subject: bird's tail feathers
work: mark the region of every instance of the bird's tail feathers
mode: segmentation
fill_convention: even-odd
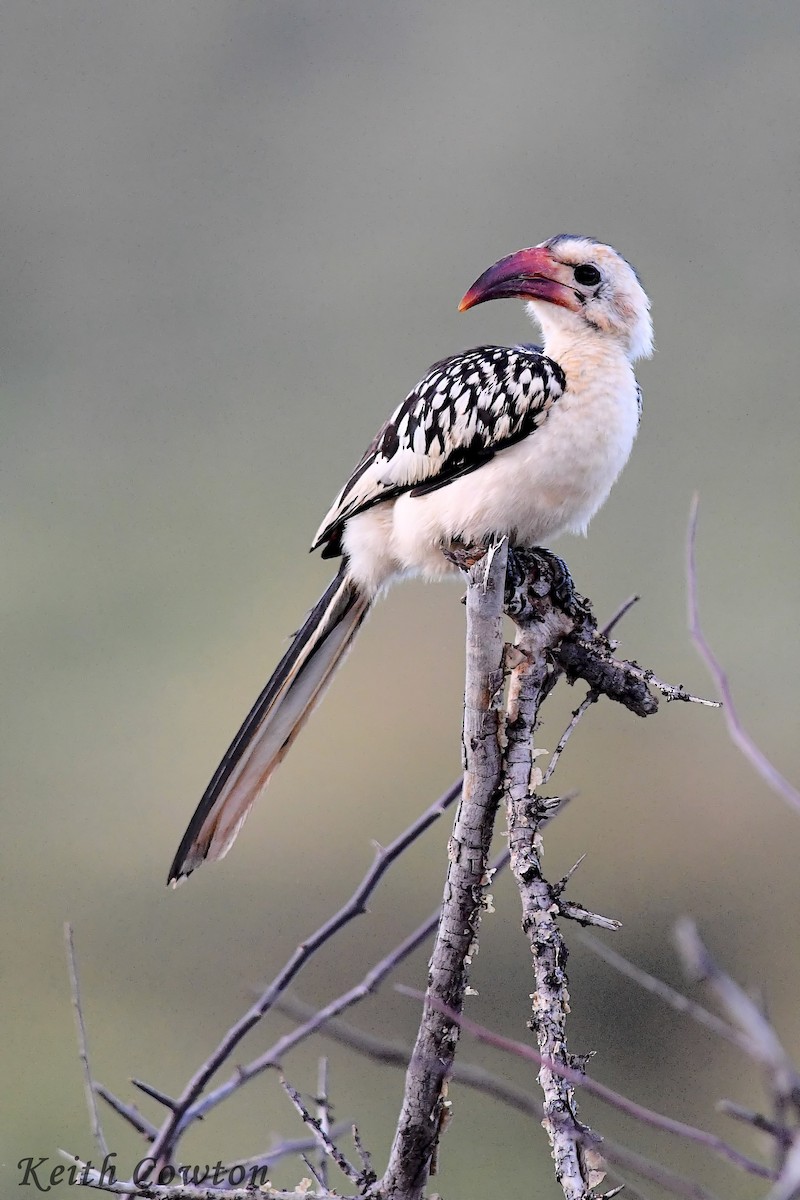
[[[346,562],[309,614],[228,749],[190,821],[172,865],[168,882],[176,884],[204,861],[221,859],[229,850],[254,803],[316,705],[354,639],[371,606],[371,600],[348,575]]]

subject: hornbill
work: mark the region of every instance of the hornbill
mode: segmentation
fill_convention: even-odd
[[[641,415],[641,394],[631,363],[653,352],[649,301],[632,266],[612,247],[584,236],[562,234],[499,260],[477,279],[459,304],[462,311],[497,297],[521,298],[543,334],[544,345],[482,346],[436,362],[378,432],[327,513],[311,545],[327,557],[342,559],[339,571],[305,621],[229,747],[190,822],[170,869],[169,882],[177,883],[205,860],[218,860],[228,852],[252,806],[323,693],[379,593],[398,577],[415,574],[434,580],[456,572],[441,550],[453,542],[478,543],[506,534],[512,545],[534,547],[566,531],[583,534],[629,457]]]

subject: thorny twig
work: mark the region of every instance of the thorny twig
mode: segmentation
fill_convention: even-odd
[[[551,655],[560,641],[574,628],[574,620],[551,601],[549,593],[555,589],[555,573],[548,574],[548,563],[516,555],[521,570],[513,576],[506,600],[517,630],[514,646],[516,664],[511,671],[506,712],[502,786],[505,803],[512,868],[522,900],[522,926],[530,942],[534,983],[530,1026],[537,1040],[542,1060],[539,1080],[544,1096],[544,1127],[550,1140],[556,1178],[567,1200],[587,1200],[595,1195],[594,1186],[601,1178],[583,1140],[572,1083],[548,1065],[552,1061],[569,1067],[574,1061],[567,1051],[566,1024],[569,1002],[565,969],[567,956],[557,917],[565,912],[562,894],[569,878],[554,886],[544,878],[541,866],[540,807],[535,790],[533,732],[551,671]]]
[[[616,1142],[587,1131],[581,1132],[581,1140],[596,1148],[611,1166],[634,1173],[687,1200],[716,1200],[713,1194],[700,1185],[677,1174],[670,1169],[630,1150]],[[456,1060],[452,1065],[450,1081],[490,1097],[539,1121],[543,1114],[542,1103],[527,1091],[477,1065]],[[339,1043],[376,1062],[402,1069],[406,1069],[411,1050],[405,1045],[392,1043],[368,1034],[338,1019],[330,1019],[317,1030],[321,1035]],[[293,997],[283,996],[275,1008],[297,1019],[306,1020],[316,1015],[314,1008]]]
[[[282,969],[247,1012],[226,1032],[218,1045],[190,1079],[153,1142],[152,1155],[159,1164],[168,1161],[182,1132],[198,1116],[192,1108],[211,1077],[230,1056],[249,1030],[259,1022],[313,954],[353,918],[366,912],[367,901],[390,866],[457,798],[462,788],[459,780],[387,847],[378,849],[372,865],[348,901],[308,939],[300,945]]]
[[[740,1049],[750,1052],[749,1040],[721,1018],[685,996],[665,982],[646,971],[589,933],[582,932],[579,936],[581,942],[594,954],[623,975],[635,982],[645,990],[657,996],[675,1011],[689,1017],[712,1033],[727,1040]]]
[[[126,1104],[101,1083],[95,1083],[95,1091],[105,1102],[137,1131],[145,1137],[148,1141],[152,1142],[158,1131],[157,1127],[145,1117],[135,1106]]]
[[[323,1127],[323,1123],[313,1116],[303,1101],[299,1092],[291,1086],[285,1078],[281,1077],[281,1085],[306,1125],[310,1129],[324,1151],[336,1164],[342,1172],[348,1178],[361,1189],[373,1182],[372,1178],[367,1177],[353,1165],[339,1149]]]
[[[702,941],[695,923],[688,918],[683,918],[675,926],[675,941],[685,968],[692,978],[709,986],[730,1020],[741,1031],[745,1051],[770,1073],[771,1080],[780,1095],[800,1107],[800,1077],[790,1057],[780,1041],[773,1027],[759,1007],[736,982],[719,967]]]

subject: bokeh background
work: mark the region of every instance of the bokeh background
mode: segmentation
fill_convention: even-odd
[[[174,1093],[286,955],[347,896],[372,857],[371,841],[390,841],[458,772],[464,625],[458,587],[406,584],[378,609],[342,674],[223,865],[201,871],[175,894],[164,887],[166,869],[191,811],[243,714],[330,571],[305,551],[321,514],[375,429],[434,359],[474,343],[531,338],[521,305],[496,303],[460,317],[455,305],[468,284],[499,255],[565,230],[608,239],[636,264],[652,297],[659,353],[640,368],[645,416],[633,459],[587,539],[560,542],[579,586],[605,615],[633,591],[643,598],[622,627],[623,650],[676,682],[712,690],[686,634],[683,546],[691,493],[700,490],[699,585],[706,630],[727,667],[746,724],[782,770],[797,780],[798,459],[798,132],[800,36],[796,4],[723,2],[496,3],[236,0],[107,2],[6,0],[0,18],[0,247],[3,839],[2,969],[4,996],[2,1160],[10,1189],[22,1155],[91,1154],[62,948],[62,921],[74,922],[96,1076],[130,1100],[132,1074]],[[800,1051],[798,924],[800,820],[763,786],[728,742],[719,713],[674,704],[646,723],[605,703],[579,729],[556,781],[581,793],[548,834],[547,866],[555,876],[588,851],[574,895],[625,922],[613,945],[666,977],[679,980],[669,936],[676,917],[690,911],[731,973],[762,991],[789,1046]],[[757,1146],[712,1111],[718,1095],[760,1104],[758,1073],[612,972],[574,944],[572,1049],[598,1051],[594,1073],[644,1103]],[[450,1198],[502,1193],[525,1179],[536,1196],[556,1195],[540,1129],[457,1089],[437,1188]],[[438,902],[448,833],[443,822],[390,874],[367,914],[309,967],[297,991],[318,1003],[346,988]],[[513,1036],[523,1036],[530,982],[515,893],[503,880],[484,928],[469,1014]],[[236,1160],[299,1128],[274,1079],[262,1079],[211,1118],[182,1145],[188,1161]],[[356,1121],[382,1167],[401,1095],[402,1075],[330,1050],[336,1115]],[[587,1103],[583,1110],[600,1129],[681,1166],[729,1198],[757,1194],[751,1182]],[[363,1029],[410,1041],[417,1009],[388,988],[356,1014]],[[320,1042],[286,1060],[293,1084],[313,1092]],[[566,688],[552,702],[540,741],[551,748],[578,695]],[[109,1113],[106,1133],[123,1166],[141,1154],[139,1142]],[[464,1055],[525,1082],[529,1069],[468,1045]],[[276,1016],[247,1039],[244,1055],[253,1056],[287,1023]],[[420,952],[397,976],[419,986],[426,956]]]

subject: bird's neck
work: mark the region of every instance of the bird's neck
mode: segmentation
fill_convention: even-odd
[[[580,329],[551,329],[545,331],[544,353],[559,364],[564,371],[570,386],[574,387],[604,379],[627,379],[633,376],[633,368],[627,353],[617,341],[583,323]]]

